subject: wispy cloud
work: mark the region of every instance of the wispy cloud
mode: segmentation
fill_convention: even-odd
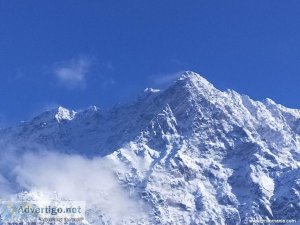
[[[84,56],[79,56],[66,61],[55,63],[51,70],[53,74],[57,80],[59,84],[70,89],[83,89],[88,86],[88,81],[93,82],[102,83],[102,87],[105,88],[108,86],[113,85],[115,81],[111,76],[115,70],[114,65],[110,62],[99,62],[96,58],[92,57]]]
[[[159,86],[168,84],[180,77],[180,75],[185,71],[177,71],[179,72],[169,73],[163,73],[150,76],[150,79],[154,85],[159,85]]]
[[[80,57],[69,60],[64,62],[58,63],[55,64],[53,71],[53,73],[58,80],[60,84],[66,87],[71,89],[78,88],[84,88],[86,85],[86,79],[88,74],[89,74],[91,67],[91,61],[88,57],[80,56]]]

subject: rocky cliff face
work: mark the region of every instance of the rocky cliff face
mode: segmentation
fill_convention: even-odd
[[[299,221],[300,217],[300,111],[282,106],[269,99],[259,102],[230,90],[223,92],[217,89],[201,76],[193,72],[185,72],[179,79],[163,91],[148,89],[133,103],[114,108],[106,111],[93,107],[83,111],[75,112],[60,107],[55,110],[46,112],[33,119],[18,126],[0,130],[0,137],[4,146],[17,143],[19,152],[34,151],[36,146],[42,146],[53,151],[83,155],[90,158],[101,157],[113,164],[113,172],[126,192],[132,193],[147,205],[147,218],[140,221],[134,218],[119,223],[144,224],[248,224],[250,219],[291,219]],[[109,223],[110,219],[96,219],[99,212],[91,210],[89,215],[93,224]]]

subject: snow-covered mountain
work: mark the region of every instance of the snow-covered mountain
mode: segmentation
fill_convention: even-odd
[[[116,107],[107,111],[94,107],[76,112],[60,107],[54,110],[45,112],[29,121],[13,127],[0,130],[0,137],[3,148],[13,145],[16,152],[21,155],[25,152],[32,152],[41,147],[53,151],[69,155],[79,155],[89,158],[99,157],[111,163],[113,173],[125,192],[135,196],[135,200],[145,204],[147,217],[143,219],[132,217],[127,221],[123,220],[120,224],[206,224],[226,225],[249,224],[249,220],[270,219],[286,219],[299,221],[293,224],[300,224],[300,110],[287,108],[269,99],[259,102],[231,90],[223,91],[218,90],[204,78],[193,72],[184,72],[180,78],[163,91],[148,89],[133,103]],[[105,213],[90,209],[88,216],[90,224],[102,224]],[[107,224],[113,218],[106,218]],[[32,196],[31,189],[26,195]],[[11,172],[8,171],[1,176],[5,176]],[[17,187],[23,190],[22,184]]]

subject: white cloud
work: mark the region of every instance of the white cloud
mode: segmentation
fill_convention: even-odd
[[[85,201],[87,204],[87,208],[94,207],[103,215],[112,220],[113,224],[119,224],[121,220],[126,220],[132,218],[143,218],[147,217],[147,209],[145,204],[134,195],[126,191],[120,184],[114,173],[113,168],[116,166],[107,158],[96,157],[89,159],[79,155],[69,155],[60,153],[53,151],[48,151],[39,146],[35,146],[40,150],[33,151],[30,146],[24,151],[19,152],[18,147],[4,145],[0,142],[0,146],[6,149],[5,153],[0,153],[0,197],[8,200],[11,196],[21,190],[33,191],[44,194],[58,193],[60,198],[65,199],[71,199],[75,201]]]
[[[180,71],[173,73],[157,74],[150,77],[150,78],[155,85],[163,85],[168,84],[180,77],[180,75],[182,75],[184,71]]]
[[[86,57],[80,56],[81,57],[71,59],[71,60],[56,64],[54,67],[53,73],[58,80],[60,84],[72,89],[77,88],[84,88],[86,85],[86,78],[88,74],[90,71],[91,65],[91,61],[90,59]]]

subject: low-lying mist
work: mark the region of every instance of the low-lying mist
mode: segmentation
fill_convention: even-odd
[[[62,199],[68,199],[76,201],[85,201],[88,209],[92,205],[102,212],[105,216],[115,220],[115,222],[131,217],[135,216],[146,217],[145,206],[136,196],[131,195],[120,185],[113,172],[114,164],[109,159],[105,158],[95,157],[90,159],[79,155],[70,155],[47,150],[40,148],[33,151],[27,150],[21,151],[16,147],[6,147],[1,149],[0,157],[0,198],[7,199],[22,191],[48,193],[52,193],[57,192]]]

